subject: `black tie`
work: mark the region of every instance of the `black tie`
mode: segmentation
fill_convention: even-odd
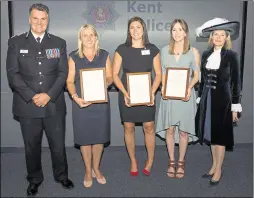
[[[38,37],[36,38],[36,39],[39,44],[41,39],[42,38]]]

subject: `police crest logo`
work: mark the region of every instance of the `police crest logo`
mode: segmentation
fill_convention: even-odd
[[[98,29],[105,30],[115,30],[115,26],[114,22],[116,21],[119,16],[119,15],[115,10],[115,2],[113,1],[105,1],[107,2],[99,1],[88,1],[87,4],[87,9],[83,15],[87,21],[87,23],[92,24]]]
[[[46,52],[47,59],[56,58],[60,58],[60,49],[58,48],[54,48],[52,49],[47,49],[45,50]]]

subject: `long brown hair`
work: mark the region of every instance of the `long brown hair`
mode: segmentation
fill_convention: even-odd
[[[172,23],[171,22],[170,33],[171,37],[170,35],[169,50],[169,52],[170,54],[174,54],[174,51],[175,41],[172,36],[172,32],[174,27],[176,24],[177,23],[179,23],[186,34],[186,38],[185,36],[184,41],[183,54],[187,53],[190,49],[190,42],[188,37],[189,31],[188,25],[187,24],[185,20],[181,19],[174,19]]]

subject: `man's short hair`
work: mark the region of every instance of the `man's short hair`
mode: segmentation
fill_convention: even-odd
[[[45,11],[48,15],[49,13],[49,9],[46,5],[42,4],[38,3],[40,4],[34,4],[30,7],[29,12],[30,15],[33,9],[35,9],[41,11]]]

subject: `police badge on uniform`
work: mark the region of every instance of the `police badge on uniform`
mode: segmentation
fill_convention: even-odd
[[[51,49],[47,49],[45,50],[46,52],[47,59],[55,58],[59,58],[60,56],[60,49],[58,48],[55,48]]]

